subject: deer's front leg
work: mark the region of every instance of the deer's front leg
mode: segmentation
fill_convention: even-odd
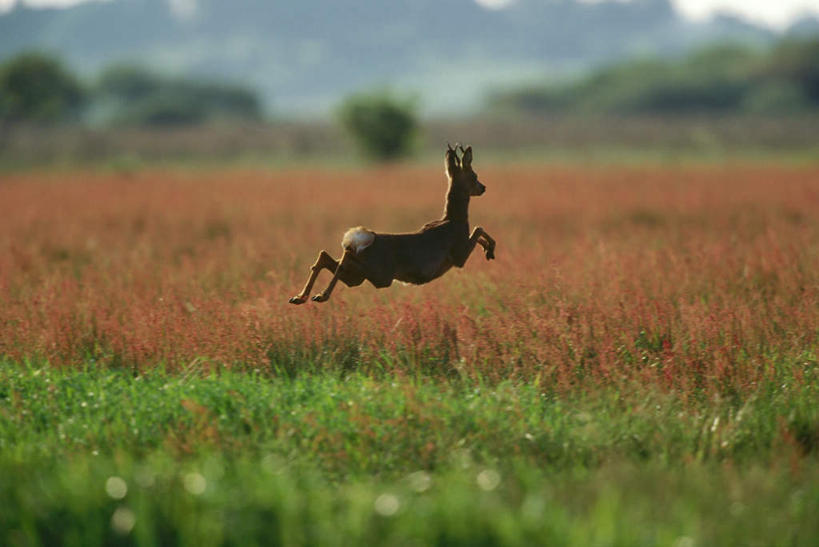
[[[473,231],[470,240],[481,245],[485,252],[485,256],[487,260],[491,260],[495,258],[494,253],[496,243],[494,239],[490,236],[480,227],[476,227]]]

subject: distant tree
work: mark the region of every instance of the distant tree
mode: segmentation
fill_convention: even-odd
[[[743,109],[750,113],[767,115],[794,114],[804,113],[810,109],[810,101],[803,90],[799,85],[785,81],[772,81],[754,87],[752,91],[747,95],[743,103]]]
[[[814,106],[819,106],[819,37],[811,39],[799,40],[785,40],[775,48],[763,72],[766,77],[788,82],[800,87],[805,96]]]
[[[255,120],[261,117],[261,107],[259,99],[253,91],[240,86],[192,79],[172,78],[157,75],[141,67],[127,66],[116,66],[105,70],[101,75],[95,89],[100,108],[108,122],[118,124],[149,125],[192,125],[219,119],[242,120]]]
[[[409,153],[413,136],[417,127],[416,103],[413,99],[401,99],[386,91],[352,94],[342,102],[338,110],[338,117],[343,128],[348,132],[363,151],[371,157],[380,160],[387,160],[403,156]]]
[[[65,69],[59,60],[46,54],[30,52],[18,55],[0,66],[0,119],[9,122],[21,122],[52,123],[62,121],[76,117],[85,99],[84,91],[75,77]]]
[[[156,92],[163,84],[162,79],[144,68],[128,65],[115,65],[107,68],[100,74],[95,91],[102,96],[118,98],[124,100],[140,100]]]

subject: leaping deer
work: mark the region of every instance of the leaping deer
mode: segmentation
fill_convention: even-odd
[[[351,287],[358,286],[366,279],[378,288],[389,287],[394,280],[415,284],[424,284],[443,275],[452,267],[463,267],[476,244],[482,245],[487,260],[494,259],[495,241],[479,226],[469,233],[468,210],[470,197],[482,195],[486,189],[472,169],[472,148],[455,145],[461,150],[462,158],[448,144],[445,156],[446,174],[449,182],[443,218],[426,224],[418,232],[395,234],[376,233],[360,226],[347,231],[342,240],[343,254],[338,262],[327,251],[321,250],[302,292],[288,300],[293,304],[301,304],[305,302],[321,270],[325,268],[334,273],[326,289],[311,299],[317,302],[327,301],[339,280]]]

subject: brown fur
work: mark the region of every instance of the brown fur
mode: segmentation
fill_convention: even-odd
[[[366,278],[377,288],[389,287],[393,280],[416,284],[424,284],[443,275],[452,267],[462,267],[477,243],[482,246],[487,260],[494,259],[495,242],[480,226],[469,232],[468,209],[470,197],[484,194],[485,188],[472,169],[472,148],[460,148],[463,157],[458,157],[456,150],[449,146],[444,159],[449,183],[443,218],[426,224],[417,232],[394,234],[374,233],[374,239],[363,248],[345,247],[341,258],[337,260],[324,250],[320,252],[316,261],[311,267],[311,273],[302,291],[290,299],[290,303],[301,304],[305,302],[320,271],[326,268],[335,274],[325,290],[311,298],[317,302],[327,301],[339,280],[351,287],[360,285]]]

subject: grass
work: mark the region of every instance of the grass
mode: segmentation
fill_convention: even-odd
[[[182,456],[215,449],[226,453],[273,453],[286,458],[291,450],[331,477],[365,474],[391,478],[414,466],[429,470],[447,466],[458,447],[478,457],[484,464],[499,465],[508,455],[542,468],[569,469],[577,465],[593,468],[608,460],[655,461],[670,463],[712,460],[771,464],[789,442],[799,454],[811,454],[819,448],[819,410],[813,403],[819,379],[814,370],[808,379],[772,383],[751,397],[682,403],[679,397],[637,387],[555,396],[536,383],[502,383],[492,386],[456,381],[450,383],[363,375],[303,374],[291,379],[225,371],[204,376],[151,372],[135,377],[127,371],[60,371],[47,367],[29,370],[7,363],[3,368],[2,448],[5,455],[23,460],[42,455],[127,452],[139,455],[160,449]]]
[[[323,544],[591,544],[655,545],[689,541],[698,544],[810,544],[818,530],[813,516],[819,508],[816,453],[819,412],[814,403],[817,378],[800,387],[786,383],[767,396],[740,401],[710,400],[691,408],[672,395],[637,389],[632,393],[613,390],[567,397],[550,397],[537,384],[502,384],[494,386],[323,374],[283,378],[232,372],[180,375],[155,370],[135,378],[123,370],[27,368],[6,362],[0,369],[1,500],[6,508],[0,520],[6,544],[63,541],[70,543]]]
[[[173,544],[812,545],[817,539],[819,416],[819,346],[819,170],[812,164],[609,165],[483,165],[477,149],[475,167],[489,191],[471,205],[471,218],[499,242],[494,262],[476,253],[465,266],[424,287],[338,288],[329,303],[290,306],[320,248],[336,251],[345,228],[360,224],[382,231],[411,230],[441,214],[444,186],[441,167],[396,165],[365,169],[292,168],[273,172],[241,169],[26,172],[5,176],[0,187],[0,502],[0,544]]]

